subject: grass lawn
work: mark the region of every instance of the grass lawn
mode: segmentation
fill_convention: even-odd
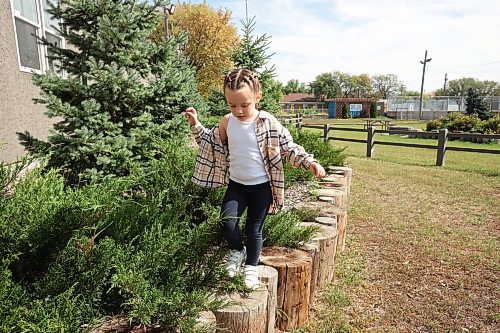
[[[347,146],[348,162],[354,172],[349,204],[347,250],[339,256],[334,283],[323,293],[316,305],[309,326],[294,332],[314,332],[318,333],[349,332],[500,332],[500,155],[447,152],[446,167],[434,167],[436,150],[376,146],[374,159],[364,158],[366,146],[362,144],[339,142],[343,146]],[[498,145],[479,145],[498,150]],[[478,145],[460,142],[450,142],[459,145]]]

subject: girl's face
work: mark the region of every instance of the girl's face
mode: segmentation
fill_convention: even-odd
[[[240,89],[236,90],[232,90],[227,88],[225,90],[225,96],[231,112],[233,116],[237,117],[241,121],[252,121],[256,117],[257,111],[255,107],[260,100],[262,95],[260,92],[256,94],[249,85],[243,85]]]

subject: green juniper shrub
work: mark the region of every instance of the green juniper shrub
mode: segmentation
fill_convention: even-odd
[[[304,227],[299,225],[303,220],[298,212],[294,210],[289,210],[284,212],[281,212],[275,215],[268,216],[263,228],[264,242],[264,246],[273,246],[296,247],[301,243],[311,240],[319,229],[319,227],[310,226]]]
[[[335,148],[328,143],[324,143],[320,133],[306,130],[302,130],[300,131],[294,127],[289,126],[288,128],[294,140],[294,142],[304,147],[307,152],[313,154],[314,156],[321,164],[325,169],[331,166],[335,166],[344,165],[345,163],[346,156],[344,152],[345,148]],[[314,178],[311,173],[300,168],[295,168],[286,162],[284,166],[285,170],[285,186],[288,187],[293,183],[300,180],[310,180]]]
[[[219,227],[219,204],[222,191],[207,190],[194,185],[190,180],[194,161],[195,152],[179,139],[157,144],[162,153],[169,156],[152,162],[122,178],[106,178],[98,183],[76,188],[65,186],[65,179],[55,170],[43,173],[37,170],[29,173],[17,183],[11,196],[0,196],[0,261],[10,260],[1,274],[11,276],[11,284],[17,286],[26,301],[16,300],[22,310],[5,313],[5,322],[13,322],[42,327],[38,331],[52,331],[44,326],[37,326],[42,315],[59,316],[57,325],[51,321],[47,323],[61,330],[73,331],[82,324],[91,324],[101,316],[125,313],[133,323],[144,324],[160,323],[164,327],[182,327],[184,332],[189,332],[200,310],[216,307],[207,296],[221,287],[226,279],[222,265],[223,250],[216,245],[220,242]],[[14,324],[8,331],[16,332],[24,330],[22,324]],[[77,317],[78,311],[71,310],[74,304],[86,311]],[[76,317],[60,317],[65,312],[74,313]],[[18,321],[21,311],[24,321]],[[9,174],[2,168],[0,174]]]

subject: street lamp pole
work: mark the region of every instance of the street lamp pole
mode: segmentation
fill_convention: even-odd
[[[423,93],[424,81],[425,75],[426,63],[431,61],[433,59],[431,58],[427,59],[427,49],[425,52],[424,61],[420,61],[421,64],[423,64],[423,70],[421,87],[420,96],[419,115],[419,119],[422,119],[423,115]]]

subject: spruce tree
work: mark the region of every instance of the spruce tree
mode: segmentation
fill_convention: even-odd
[[[36,139],[27,132],[19,133],[21,141],[32,155],[47,157],[49,167],[59,168],[72,185],[109,176],[120,176],[129,174],[132,168],[145,166],[149,161],[162,157],[157,142],[186,130],[180,115],[187,105],[199,105],[201,98],[197,92],[193,71],[178,51],[179,40],[171,37],[157,43],[150,38],[162,17],[156,8],[165,5],[165,0],[146,1],[132,0],[65,0],[63,6],[51,4],[49,12],[55,19],[62,20],[61,27],[55,27],[68,44],[68,48],[62,49],[50,44],[47,40],[41,40],[48,48],[57,66],[57,74],[53,72],[34,76],[34,83],[41,89],[41,97],[35,101],[45,105],[47,116],[54,119],[55,123],[47,141]]]
[[[466,114],[471,115],[475,114],[482,120],[487,120],[491,117],[491,113],[487,111],[489,110],[485,104],[484,100],[470,87],[467,94],[466,103]]]
[[[260,107],[269,112],[277,112],[282,109],[278,102],[282,95],[281,88],[273,78],[275,75],[275,66],[267,67],[268,62],[274,53],[268,54],[267,52],[271,43],[269,35],[265,34],[258,36],[254,36],[255,16],[241,21],[243,35],[240,42],[233,55],[233,61],[236,67],[241,68],[247,68],[258,74],[262,87],[263,93],[263,97],[260,102]]]

